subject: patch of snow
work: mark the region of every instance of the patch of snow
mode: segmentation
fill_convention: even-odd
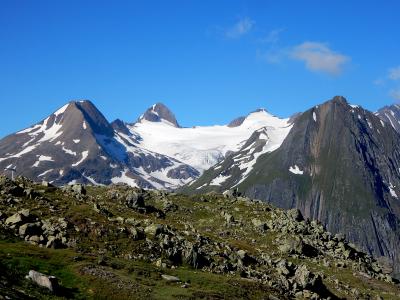
[[[47,174],[52,171],[54,170],[52,169],[50,169],[38,175],[38,177],[41,177]]]
[[[59,171],[59,175],[61,175],[61,177],[64,173],[64,170],[62,169],[60,170]]]
[[[33,145],[27,147],[18,153],[8,157],[2,158],[0,158],[0,162],[4,160],[6,160],[12,158],[18,158],[25,154],[30,152],[36,148],[37,146],[37,144]]]
[[[349,105],[353,108],[359,108],[359,105],[355,105],[351,104]]]
[[[258,158],[262,155],[266,153],[272,152],[279,148],[290,131],[293,126],[293,125],[278,127],[266,127],[259,130],[263,130],[267,132],[268,139],[263,147],[259,152],[255,152],[256,149],[254,149],[249,153],[240,159],[238,159],[239,163],[239,170],[245,170],[241,176],[241,178],[233,187],[237,186],[247,178],[256,163]]]
[[[317,119],[315,111],[313,113],[313,118],[316,123]]]
[[[40,155],[38,159],[32,166],[33,167],[38,167],[41,161],[55,161],[51,158],[53,157],[42,155]]]
[[[42,138],[36,142],[39,143],[46,141],[50,141],[50,142],[58,138],[62,133],[63,132],[59,130],[62,128],[62,125],[54,122],[50,128],[47,128],[47,124],[49,120],[49,118],[47,118],[44,122],[41,129],[34,134],[37,135],[38,133],[42,133],[44,134]]]
[[[38,125],[35,125],[26,129],[22,130],[17,132],[16,134],[31,133],[33,131],[35,131],[39,129],[40,127],[41,129],[41,125],[40,124],[36,124]]]
[[[65,153],[75,156],[77,155],[77,153],[73,151],[68,149],[63,146],[62,149]]]
[[[293,168],[292,165],[289,169],[290,172],[297,175],[303,175],[304,171],[300,170],[300,168],[296,165],[295,164]]]
[[[198,190],[208,185],[207,183],[204,184],[196,188],[196,190]]]
[[[137,187],[136,180],[132,178],[127,175],[128,169],[123,170],[125,171],[121,171],[121,176],[119,177],[115,177],[111,178],[111,182],[115,184],[120,183],[125,183],[129,185],[130,186]]]
[[[76,144],[80,142],[80,139],[73,139],[73,142]]]
[[[380,120],[382,127],[385,127],[385,124],[383,120]]]
[[[82,154],[82,158],[77,162],[71,165],[74,167],[77,166],[83,162],[88,156],[89,151],[83,151]]]
[[[59,109],[55,112],[54,113],[55,116],[57,116],[64,113],[67,108],[68,108],[69,104],[69,103],[65,105]]]
[[[97,182],[91,177],[89,176],[84,175],[86,174],[82,174],[83,176],[84,177],[92,184],[96,186],[104,186],[104,185]]]
[[[100,156],[103,160],[107,160],[107,157],[105,156]]]
[[[395,186],[392,185],[392,183],[390,183],[389,188],[390,193],[392,197],[398,198],[397,194],[396,193],[394,190]]]
[[[392,127],[395,128],[395,127],[390,117],[390,116],[385,113],[385,115],[389,121]]]
[[[224,182],[230,177],[230,175],[228,176],[224,176],[220,174],[220,175],[215,178],[211,181],[209,185],[214,185],[219,186]]]
[[[87,125],[85,121],[83,121],[83,129],[86,130],[87,129]]]
[[[366,120],[367,122],[369,127],[372,129],[373,129],[372,123],[367,119]]]

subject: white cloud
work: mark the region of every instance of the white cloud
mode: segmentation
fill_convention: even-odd
[[[266,37],[260,39],[261,42],[263,42],[271,44],[275,44],[279,41],[280,35],[285,29],[283,28],[277,28],[279,29],[274,29],[269,32],[266,36]]]
[[[340,74],[343,70],[344,65],[351,59],[349,57],[331,50],[326,44],[317,42],[305,42],[301,44],[294,47],[293,48],[290,54],[290,57],[297,60],[304,61],[307,68],[312,71],[319,72],[327,73],[331,75],[336,75]]]
[[[388,74],[389,79],[394,80],[399,80],[400,78],[400,66],[397,66],[397,67],[389,69],[389,76]]]
[[[400,101],[400,89],[395,89],[390,91],[390,96],[394,99]]]
[[[248,33],[253,27],[255,23],[254,21],[249,18],[244,18],[240,20],[235,24],[235,25],[225,31],[225,36],[229,38],[239,38]]]

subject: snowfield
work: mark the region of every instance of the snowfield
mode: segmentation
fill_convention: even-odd
[[[197,169],[201,173],[221,161],[229,151],[238,151],[248,139],[254,131],[264,127],[270,128],[277,135],[268,143],[275,149],[279,147],[288,133],[288,119],[281,119],[270,114],[264,110],[259,110],[249,114],[240,126],[234,127],[229,127],[226,125],[204,126],[198,126],[190,128],[179,128],[172,125],[169,121],[154,122],[143,120],[135,124],[128,127],[133,135],[138,135],[142,138],[137,144],[142,148],[174,158]]]

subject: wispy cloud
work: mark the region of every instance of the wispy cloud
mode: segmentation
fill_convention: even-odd
[[[270,44],[274,44],[278,43],[281,34],[285,29],[283,28],[275,28],[277,29],[272,29],[266,36],[258,40],[261,42],[267,43]]]
[[[271,48],[267,51],[257,50],[256,56],[257,54],[257,58],[270,64],[278,64],[285,60],[288,56],[288,50],[286,49],[275,48]]]
[[[374,86],[375,85],[378,86],[383,86],[385,84],[385,80],[381,78],[379,78],[373,81]]]
[[[336,52],[329,48],[327,44],[318,42],[312,42],[308,41],[294,47],[290,53],[290,57],[296,60],[303,61],[307,69],[314,72],[319,72],[326,73],[330,75],[337,75],[341,74],[346,63],[350,61],[350,57]]]
[[[400,89],[394,89],[390,91],[389,94],[391,97],[397,101],[400,101]]]
[[[251,19],[247,17],[241,19],[235,24],[231,27],[229,28],[225,31],[225,35],[227,38],[236,39],[241,37],[245,35],[251,31],[255,23],[252,19]]]
[[[398,84],[400,81],[400,65],[395,67],[390,68],[387,70],[385,75],[373,81],[374,85],[387,90],[388,91],[388,95],[397,102],[399,102],[400,100],[400,86],[399,88]]]
[[[400,66],[396,66],[398,67],[391,68],[389,69],[388,74],[388,78],[392,80],[400,80]]]

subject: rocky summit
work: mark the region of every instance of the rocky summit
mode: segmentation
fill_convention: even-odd
[[[46,182],[36,183],[20,176],[13,181],[5,177],[0,177],[0,267],[0,296],[4,299],[59,299],[63,298],[86,299],[250,299],[400,299],[399,282],[390,276],[391,268],[387,261],[375,259],[347,241],[343,235],[329,233],[321,223],[305,218],[297,208],[286,211],[232,192],[187,196],[180,194],[134,188],[121,184],[106,187],[75,185],[56,187]]]

